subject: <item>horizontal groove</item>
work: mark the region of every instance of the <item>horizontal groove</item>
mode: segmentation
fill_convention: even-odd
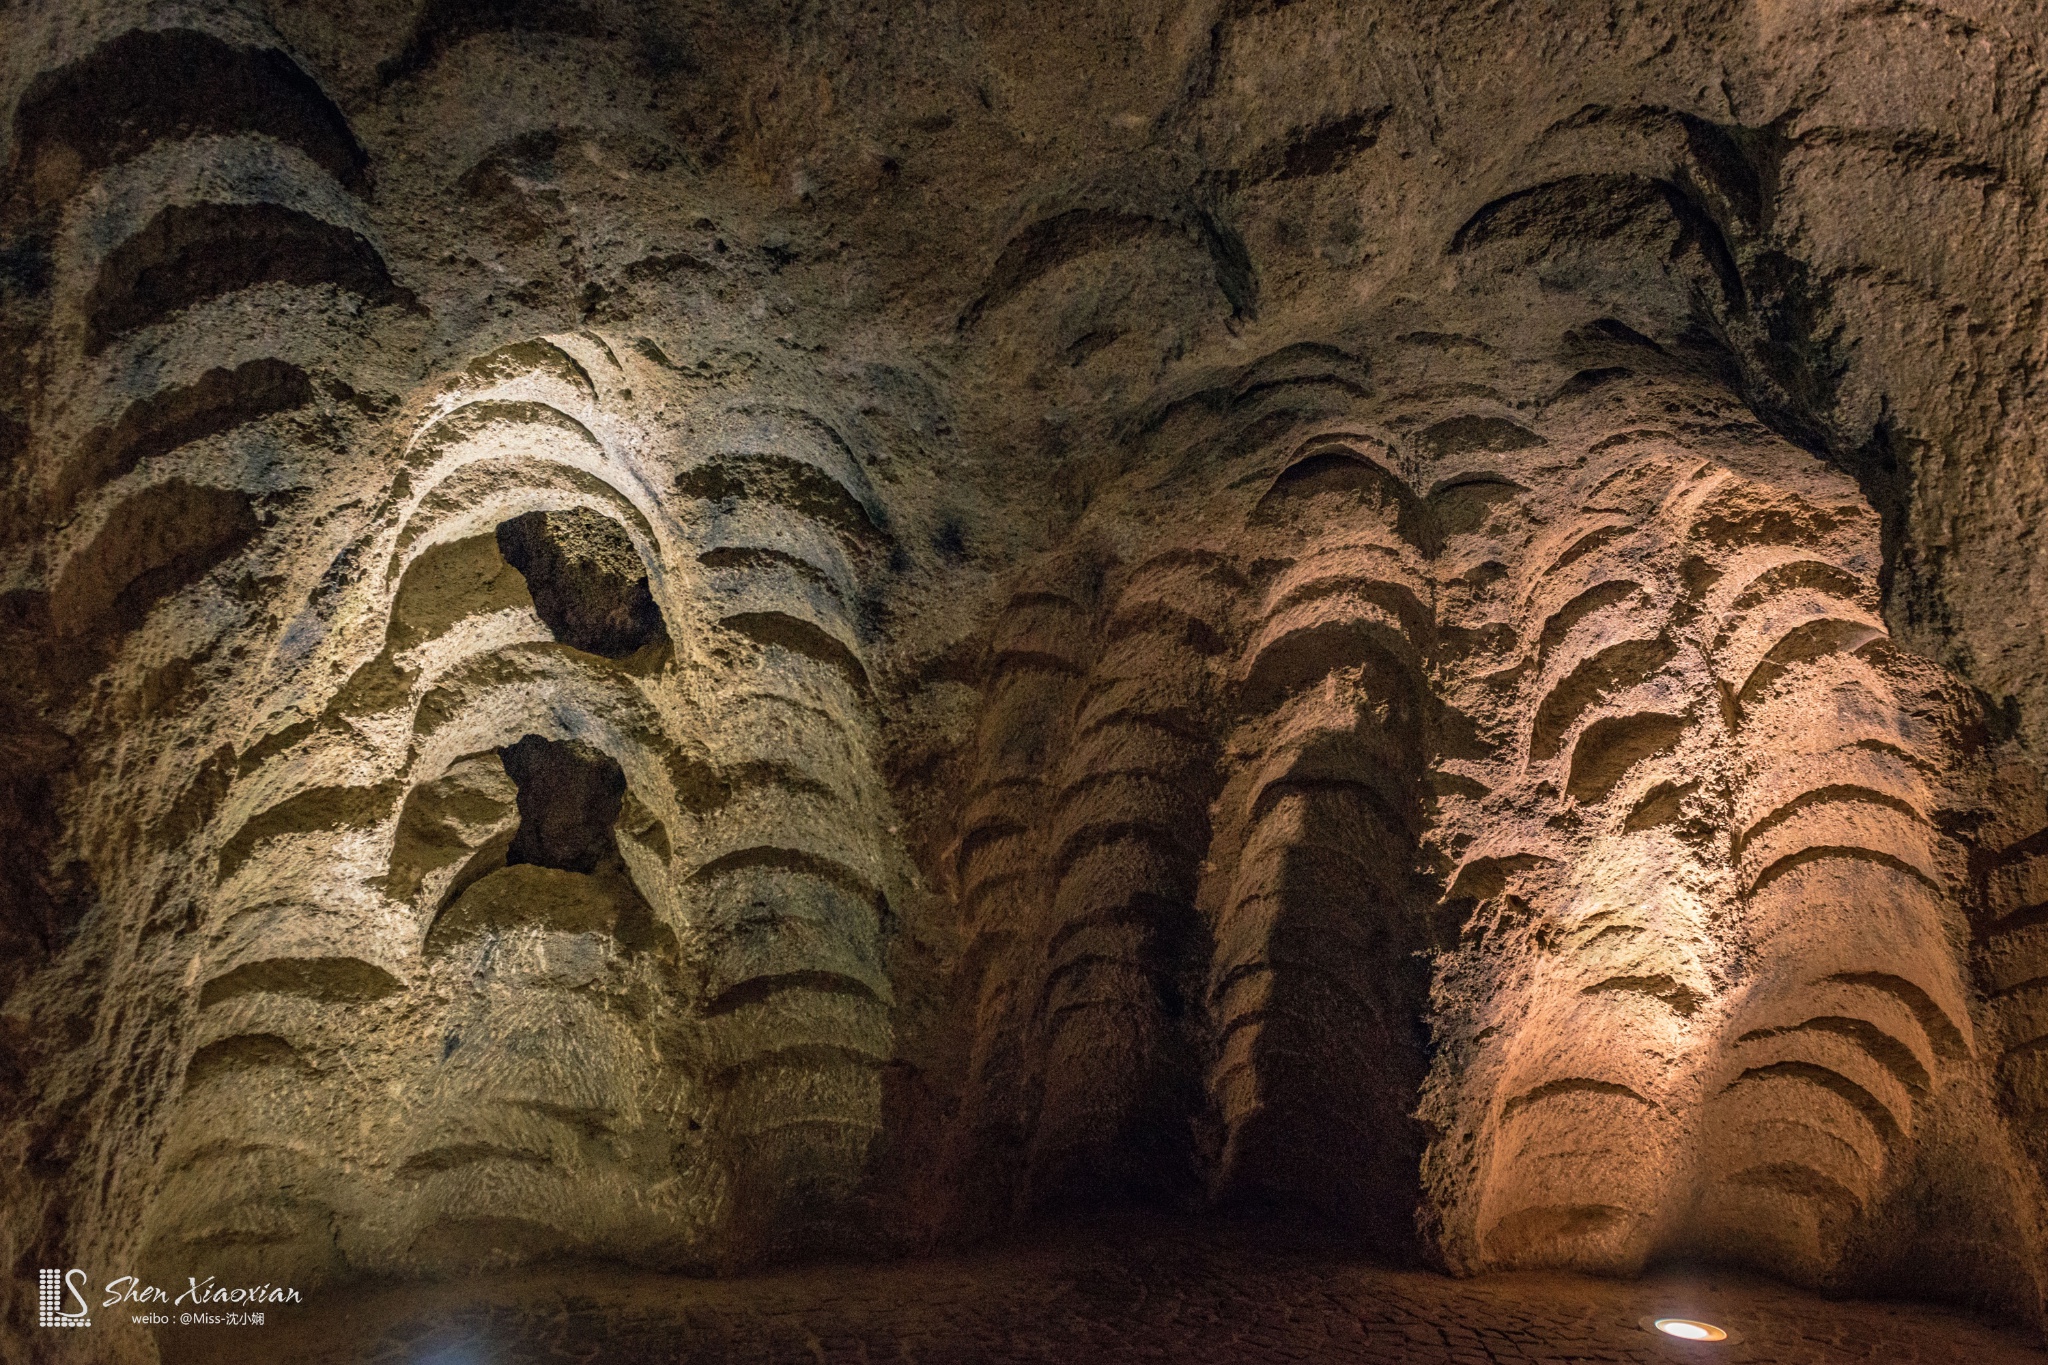
[[[1985,930],[1986,937],[1998,937],[2008,935],[2048,923],[2048,902],[2038,902],[2020,907],[1993,921]]]
[[[1804,588],[1817,590],[1841,599],[1851,606],[1864,609],[1863,599],[1871,595],[1867,585],[1850,573],[1824,561],[1809,558],[1795,560],[1773,566],[1754,577],[1732,601],[1728,610],[1730,616],[1750,610],[1771,596]]]
[[[453,396],[468,390],[490,387],[505,381],[524,379],[540,375],[559,381],[576,390],[584,401],[595,404],[602,400],[588,370],[572,354],[543,337],[535,337],[501,346],[468,362],[459,377],[446,383],[441,392]]]
[[[1046,961],[1057,961],[1062,947],[1080,934],[1099,928],[1136,927],[1151,933],[1170,921],[1169,917],[1186,905],[1185,899],[1172,894],[1172,887],[1154,891],[1136,890],[1124,896],[1113,904],[1068,921],[1060,926],[1049,938],[1043,956]]]
[[[1940,764],[1911,752],[1895,742],[1876,738],[1862,738],[1845,747],[1860,749],[1897,758],[1917,771],[1930,776],[1944,776],[1947,770]]]
[[[1618,994],[1632,994],[1654,999],[1682,1017],[1689,1017],[1705,999],[1700,992],[1679,982],[1669,975],[1623,975],[1610,977],[1581,989],[1581,995]]]
[[[1072,597],[1054,591],[1040,590],[1025,590],[1014,593],[1005,602],[1001,610],[1004,615],[1017,611],[1042,606],[1048,606],[1062,608],[1083,616],[1088,615],[1088,609]]]
[[[618,1114],[608,1107],[569,1105],[541,1100],[528,1099],[508,1102],[508,1106],[575,1129],[587,1137],[602,1138],[613,1134],[618,1128]]]
[[[990,656],[987,672],[992,680],[1002,675],[1045,673],[1077,679],[1083,676],[1086,670],[1081,664],[1068,657],[1043,651],[1027,650],[1007,650]]]
[[[1843,1016],[1816,1016],[1795,1025],[1751,1031],[1738,1036],[1738,1044],[1793,1037],[1803,1033],[1822,1033],[1840,1037],[1854,1044],[1915,1098],[1925,1097],[1931,1087],[1931,1077],[1906,1044],[1866,1020]]]
[[[201,1010],[246,994],[267,993],[293,996],[329,1003],[365,1003],[403,991],[405,985],[389,971],[354,956],[313,958],[277,958],[248,963],[209,979],[201,989],[198,1005]]]
[[[781,647],[840,672],[862,697],[871,696],[871,683],[865,666],[849,647],[816,623],[782,612],[763,611],[740,613],[722,618],[716,623],[722,628],[740,634],[764,646]]]
[[[1551,1099],[1572,1095],[1586,1094],[1623,1097],[1634,1101],[1652,1110],[1657,1110],[1659,1106],[1628,1086],[1614,1082],[1582,1077],[1570,1077],[1549,1081],[1509,1098],[1502,1106],[1500,1122],[1505,1123],[1522,1110]]]
[[[1864,1087],[1832,1068],[1810,1062],[1789,1060],[1746,1069],[1720,1092],[1725,1095],[1742,1086],[1772,1079],[1788,1079],[1811,1085],[1837,1095],[1863,1116],[1887,1147],[1893,1145],[1903,1136],[1900,1121],[1890,1108]]]
[[[69,64],[37,75],[22,95],[14,115],[21,174],[32,175],[57,146],[69,153],[54,160],[79,175],[104,170],[165,141],[258,134],[295,148],[344,185],[359,188],[369,160],[343,114],[315,80],[281,50],[232,44],[193,28],[134,28],[102,43]]]
[[[1858,784],[1842,783],[1811,789],[1771,811],[1737,836],[1732,852],[1737,856],[1760,834],[1812,806],[1836,802],[1852,802],[1893,809],[1924,825],[1932,826],[1926,815],[1904,799],[1876,789]]]
[[[134,490],[111,507],[88,544],[68,555],[50,599],[51,616],[61,636],[77,636],[112,625],[120,632],[140,627],[158,603],[198,583],[245,552],[264,531],[255,496],[243,489],[195,484],[180,477]]]
[[[809,1131],[836,1136],[851,1130],[872,1135],[881,1131],[881,1122],[863,1112],[858,1114],[828,1119],[805,1117],[751,1125],[745,1130],[744,1137],[751,1142],[757,1142],[770,1135],[799,1134]]]
[[[1342,849],[1319,850],[1341,865],[1336,883],[1320,878],[1298,877],[1284,890],[1290,898],[1283,904],[1280,890],[1265,887],[1232,895],[1214,928],[1221,962],[1228,947],[1241,942],[1243,929],[1258,927],[1268,939],[1279,930],[1294,936],[1309,928],[1331,949],[1372,961],[1385,949],[1390,927],[1397,921],[1405,882],[1405,868],[1388,877]],[[1375,893],[1370,900],[1361,899],[1361,891]],[[1246,880],[1241,869],[1236,882]],[[1286,850],[1297,854],[1298,846]]]
[[[1579,537],[1559,555],[1544,572],[1544,577],[1554,574],[1632,529],[1629,523],[1617,523],[1596,528]]]
[[[1157,1005],[1139,1001],[1092,999],[1063,1004],[1044,1015],[1044,1026],[1048,1034],[1056,1040],[1078,1016],[1098,1016],[1090,1021],[1091,1031],[1100,1032],[1106,1026],[1099,1016],[1107,1013],[1124,1017],[1132,1022],[1130,1031],[1133,1035],[1158,1013]]]
[[[844,591],[833,577],[823,568],[802,557],[776,549],[750,546],[746,547],[720,547],[698,554],[698,563],[708,569],[747,572],[783,569],[790,570],[829,593],[844,609],[846,604]]]
[[[1744,896],[1753,898],[1767,886],[1802,866],[1831,859],[1858,861],[1901,872],[1937,894],[1942,894],[1942,886],[1925,872],[1893,854],[1853,845],[1815,845],[1778,858],[1761,871],[1747,889]]]
[[[1425,689],[1418,675],[1414,643],[1392,625],[1369,619],[1321,620],[1294,628],[1263,644],[1251,661],[1240,690],[1240,705],[1254,712],[1273,711],[1287,700],[1336,673],[1356,668],[1367,669],[1386,692],[1367,691],[1376,700],[1390,692],[1410,706]]]
[[[1229,586],[1243,586],[1235,562],[1229,555],[1214,550],[1181,546],[1164,550],[1139,563],[1130,573],[1125,594],[1128,598],[1150,580],[1170,570],[1189,569],[1200,575],[1215,574]]]
[[[1163,637],[1149,642],[1160,649],[1194,648],[1196,639],[1211,638],[1221,644],[1226,624],[1204,607],[1186,605],[1172,592],[1141,594],[1127,591],[1120,595],[1099,622],[1097,633],[1103,643],[1122,643],[1148,634]],[[1213,652],[1205,648],[1196,651],[1205,654]]]
[[[985,902],[1026,886],[1032,880],[1030,872],[1014,871],[978,878],[961,892],[961,906],[972,915],[978,916]]]
[[[1142,980],[1149,982],[1150,974],[1141,961],[1097,952],[1086,952],[1061,960],[1046,975],[1040,986],[1035,1009],[1042,1011],[1057,988],[1069,978],[1084,974],[1093,968],[1102,967],[1127,970]],[[1090,1004],[1112,1003],[1139,1006],[1154,1002],[1140,1000],[1126,1001],[1096,1001],[1084,1002]]]
[[[690,874],[688,880],[693,883],[708,882],[733,872],[762,869],[814,876],[840,887],[872,907],[880,892],[853,868],[840,861],[805,850],[776,845],[761,844],[731,851],[702,864]]]
[[[970,812],[967,824],[953,850],[956,870],[964,869],[971,860],[1004,844],[1031,837],[1034,828],[1025,813],[1014,810],[1005,803],[989,802]]]
[[[442,517],[469,509],[479,491],[495,492],[509,480],[520,488],[557,487],[589,496],[605,514],[639,529],[647,541],[655,541],[652,528],[636,505],[615,484],[557,456],[537,455],[525,457],[492,456],[460,464],[434,483],[421,499],[395,544],[403,552]],[[510,426],[547,428],[566,436],[581,453],[600,458],[606,447],[584,422],[553,404],[539,399],[478,398],[436,415],[417,433],[406,457],[409,465],[424,472],[447,449],[498,428]]]
[[[970,786],[967,793],[967,810],[983,820],[991,816],[980,813],[984,806],[994,806],[998,813],[992,818],[1006,818],[1011,803],[1022,804],[1045,794],[1047,784],[1042,776],[1034,772],[1006,776],[976,783]],[[1010,801],[1000,800],[1006,796],[1012,797]]]
[[[1852,653],[1884,633],[1866,622],[1832,617],[1824,617],[1808,621],[1788,631],[1761,657],[1735,694],[1736,705],[1746,708],[1792,666],[1839,653]]]
[[[1155,633],[1168,636],[1172,646],[1183,646],[1199,657],[1211,657],[1224,653],[1229,644],[1214,624],[1182,608],[1154,600],[1119,611],[1103,628],[1102,637],[1106,644],[1120,643],[1142,634]]]
[[[754,791],[773,788],[785,793],[814,796],[836,800],[841,799],[839,793],[825,782],[781,759],[746,760],[723,768],[719,771],[728,790],[727,803],[734,797]]]
[[[1080,858],[1100,847],[1126,839],[1143,844],[1169,860],[1188,860],[1195,852],[1183,841],[1189,830],[1175,830],[1141,818],[1091,822],[1069,833],[1061,843],[1050,863],[1050,870],[1055,882],[1065,877]]]
[[[1539,633],[1536,645],[1536,659],[1540,667],[1581,620],[1607,607],[1615,605],[1641,591],[1641,585],[1630,579],[1612,579],[1603,581],[1578,594],[1546,619]]]
[[[125,475],[143,463],[187,445],[313,402],[311,381],[302,369],[281,360],[263,357],[230,369],[210,368],[189,385],[170,387],[130,404],[112,424],[95,428],[80,441],[78,450],[61,474],[55,498],[59,515],[66,515],[86,490]]]
[[[288,1246],[303,1239],[316,1241],[327,1234],[323,1226],[319,1231],[288,1228],[268,1234],[252,1230],[224,1229],[178,1238],[180,1248],[202,1253],[216,1253],[234,1248]]]
[[[218,880],[226,881],[251,857],[256,847],[265,841],[289,835],[359,829],[378,824],[396,811],[405,783],[395,779],[367,787],[319,787],[302,791],[251,816],[223,845],[218,855]]]
[[[1687,717],[1649,709],[1600,717],[1584,727],[1572,745],[1566,784],[1566,793],[1583,807],[1604,803],[1638,765],[1671,752],[1682,742],[1690,723]]]
[[[1479,856],[1471,859],[1459,868],[1446,894],[1447,899],[1491,900],[1505,890],[1510,876],[1557,865],[1555,859],[1530,852],[1517,852],[1508,854]]]
[[[1848,984],[1878,991],[1889,996],[1905,1007],[1921,1025],[1937,1055],[1953,1059],[1969,1056],[1969,1047],[1964,1033],[1929,993],[1910,980],[1893,974],[1876,972],[1836,973],[1823,979],[1822,984]]]
[[[2028,991],[2048,990],[2048,975],[2032,977],[1989,992],[1986,998],[1992,1000],[2012,997]]]
[[[1407,585],[1396,581],[1354,574],[1333,574],[1313,578],[1290,589],[1267,609],[1262,619],[1268,622],[1300,606],[1334,597],[1355,594],[1392,615],[1410,635],[1426,634],[1432,623],[1431,613]]]
[[[732,695],[734,701],[770,705],[795,713],[806,720],[823,722],[843,735],[845,728],[845,721],[832,711],[804,700],[790,696],[785,693],[757,688],[740,687]]]
[[[1410,823],[1396,808],[1380,785],[1361,779],[1334,777],[1306,778],[1280,777],[1259,787],[1248,815],[1248,823],[1253,829],[1264,822],[1280,802],[1291,796],[1312,800],[1320,798],[1356,798],[1375,821],[1391,834],[1404,838]]]
[[[182,1151],[170,1151],[158,1172],[161,1185],[167,1186],[173,1181],[216,1163],[280,1160],[296,1165],[305,1162],[307,1154],[299,1148],[266,1141],[252,1141],[236,1136],[219,1138]],[[223,1194],[231,1201],[237,1192],[246,1194],[251,1184],[248,1172],[223,1172],[215,1170],[205,1172],[203,1178],[212,1184],[217,1203]]]
[[[721,1017],[787,993],[836,995],[854,997],[879,1007],[884,1005],[870,984],[855,978],[829,971],[808,970],[751,978],[730,986],[702,1008],[704,1018]]]
[[[1089,720],[1078,729],[1075,736],[1076,756],[1087,754],[1089,742],[1108,731],[1124,726],[1151,730],[1177,741],[1189,743],[1207,749],[1214,740],[1214,728],[1205,718],[1179,708],[1151,709],[1140,710],[1126,707]],[[1099,695],[1107,687],[1091,687],[1081,700],[1083,712],[1091,695]],[[1124,679],[1114,679],[1109,685],[1123,683]]]
[[[186,1090],[219,1077],[256,1069],[281,1066],[302,1070],[311,1069],[296,1047],[277,1035],[269,1033],[252,1033],[223,1038],[196,1050],[185,1068],[183,1086]]]
[[[1998,1059],[1999,1066],[2030,1056],[2048,1052],[2048,1033],[2017,1042],[2006,1049]]]
[[[998,813],[984,816],[962,835],[955,851],[956,870],[963,869],[975,854],[996,843],[1025,836],[1031,832],[1026,824],[1006,814]]]
[[[859,545],[870,545],[886,539],[878,518],[857,494],[824,468],[804,460],[767,452],[718,455],[680,474],[675,483],[677,493],[714,502],[748,500],[767,503],[819,523]]]
[[[2020,860],[2048,856],[2048,826],[2025,836],[1995,853],[1993,859],[1993,866],[2005,866]]]
[[[1825,1201],[1853,1214],[1862,1208],[1864,1202],[1850,1190],[1828,1175],[1805,1163],[1793,1162],[1776,1162],[1745,1168],[1722,1178],[1726,1184],[1770,1189],[1782,1194]]]
[[[1531,760],[1544,762],[1562,752],[1565,734],[1582,715],[1621,692],[1650,680],[1663,670],[1677,654],[1677,645],[1663,634],[1652,638],[1625,640],[1605,647],[1579,660],[1566,675],[1544,693],[1535,710],[1530,739]]]
[[[1192,808],[1192,819],[1201,820],[1205,806],[1200,794],[1179,784],[1180,771],[1176,768],[1136,767],[1097,767],[1083,773],[1058,789],[1054,796],[1061,815],[1104,789],[1123,788],[1134,796],[1147,795],[1186,809]],[[1069,761],[1084,761],[1078,754]]]
[[[1366,1016],[1382,1033],[1393,1029],[1399,1012],[1391,1002],[1374,999],[1354,984],[1319,964],[1290,961],[1276,963],[1265,959],[1236,965],[1211,985],[1207,994],[1212,1008],[1223,1005],[1232,989],[1244,980],[1266,974],[1278,978],[1290,976],[1320,982]],[[1223,1040],[1255,1016],[1261,1020],[1309,1018],[1298,1014],[1290,1001],[1277,990],[1258,1007],[1226,1015],[1218,1026],[1216,1047],[1220,1050]],[[1315,1031],[1329,1031],[1333,1025],[1320,1022],[1313,1025]],[[1287,996],[1300,996],[1300,990],[1289,991]]]
[[[193,306],[265,282],[301,287],[329,285],[357,295],[373,305],[419,306],[412,294],[396,285],[376,248],[358,233],[306,213],[274,203],[205,202],[169,205],[108,254],[85,301],[87,355],[97,355],[120,336],[170,318]]]
[[[1321,444],[1305,447],[1273,480],[1248,519],[1254,524],[1272,521],[1288,503],[1325,494],[1347,495],[1376,503],[1404,523],[1417,501],[1405,482],[1379,462],[1338,437]]]

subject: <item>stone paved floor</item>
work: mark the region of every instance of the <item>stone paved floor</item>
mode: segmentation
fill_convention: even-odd
[[[2024,1334],[1923,1306],[1833,1302],[1734,1274],[1664,1275],[1633,1285],[1542,1273],[1464,1281],[1378,1265],[1273,1229],[1127,1225],[966,1256],[882,1265],[817,1267],[721,1281],[582,1269],[511,1275],[445,1285],[317,1295],[298,1318],[258,1328],[166,1328],[160,1337],[167,1365],[284,1360],[319,1365],[519,1365],[529,1362],[688,1365],[757,1361],[875,1365],[1161,1361],[1189,1365],[1311,1361],[1480,1365],[1546,1361],[1783,1363],[1868,1362],[2048,1363]],[[1644,1314],[1680,1314],[1711,1319],[1737,1334],[1724,1346],[1684,1345],[1641,1327]]]

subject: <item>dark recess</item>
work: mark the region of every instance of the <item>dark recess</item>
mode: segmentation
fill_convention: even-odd
[[[665,623],[652,594],[646,569],[623,528],[603,515],[581,508],[567,511],[528,513],[501,524],[496,534],[501,555],[525,577],[538,614],[559,642],[615,660],[668,639]]]
[[[312,387],[306,372],[284,361],[267,358],[247,362],[233,369],[211,368],[190,385],[166,389],[130,405],[113,424],[92,430],[81,442],[79,451],[61,477],[55,499],[60,516],[86,490],[125,475],[144,461],[272,414],[301,407],[313,401]]]
[[[1190,226],[1214,265],[1218,287],[1238,319],[1257,316],[1257,280],[1249,254],[1239,234],[1207,212],[1197,210],[1180,219],[1144,213],[1075,209],[1032,223],[1007,243],[990,272],[981,294],[964,310],[958,325],[963,330],[974,325],[984,313],[1018,294],[1033,281],[1064,264],[1093,252],[1152,238],[1178,239]]]
[[[386,84],[425,69],[462,40],[491,32],[546,33],[585,37],[605,36],[605,29],[588,9],[574,0],[427,0],[419,9],[409,41],[400,53],[378,65],[378,78]]]
[[[553,741],[530,733],[498,752],[517,789],[516,804],[521,822],[506,855],[507,866],[526,864],[589,875],[618,857],[612,833],[628,785],[620,765],[606,753],[579,741]]]
[[[16,112],[14,168],[18,184],[39,201],[66,197],[84,177],[135,155],[159,141],[208,135],[263,134],[296,147],[346,185],[360,186],[369,160],[342,114],[313,79],[281,51],[232,46],[198,31],[170,29],[125,32],[76,62],[38,76],[22,98]],[[77,161],[67,166],[60,149],[67,149]]]
[[[371,303],[417,307],[413,294],[395,285],[378,251],[360,234],[277,204],[211,202],[168,206],[108,255],[86,300],[88,354],[98,354],[118,336],[162,320],[190,306],[267,281],[305,287],[330,284],[359,295]]]

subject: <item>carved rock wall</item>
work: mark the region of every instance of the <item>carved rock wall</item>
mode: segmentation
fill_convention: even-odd
[[[2043,1304],[2048,817],[2034,382],[2040,302],[2040,18],[2027,8],[1282,6],[650,7],[628,3],[149,6],[112,1],[1,13],[0,396],[4,883],[0,1024],[4,1260],[317,1284],[450,1274],[567,1255],[687,1270],[909,1249],[1108,1205],[1312,1208],[1378,1251],[1466,1272],[1548,1265],[1627,1275],[1674,1256],[1728,1260],[1824,1287],[1951,1297],[2038,1319]]]

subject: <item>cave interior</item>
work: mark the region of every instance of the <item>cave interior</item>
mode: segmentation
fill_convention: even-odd
[[[0,7],[0,1294],[0,1357],[31,1362],[617,1360],[2021,1361],[2048,1356],[2048,506],[2048,308],[2048,22],[2025,0],[1397,3],[1393,0],[901,0],[18,0]],[[38,1268],[293,1289],[265,1328],[147,1322],[108,1302],[77,1332],[34,1326]],[[1726,1324],[1725,1342],[1660,1336],[1658,1315]]]

